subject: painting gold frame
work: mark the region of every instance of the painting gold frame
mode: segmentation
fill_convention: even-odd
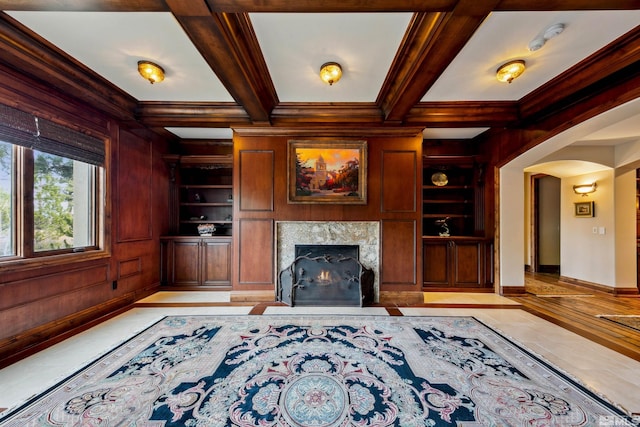
[[[574,203],[574,213],[575,217],[594,217],[594,211],[595,205],[593,201],[587,202],[580,202]]]
[[[353,141],[337,140],[289,140],[288,145],[288,203],[325,204],[367,204],[367,142],[362,140]]]

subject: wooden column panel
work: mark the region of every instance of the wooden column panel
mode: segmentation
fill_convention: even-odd
[[[382,261],[381,276],[380,280],[381,290],[398,290],[398,286],[402,286],[404,291],[416,288],[416,224],[415,220],[383,220],[381,223],[381,257]]]
[[[273,288],[274,274],[274,222],[270,219],[241,219],[238,223],[238,258],[239,290],[244,289],[264,289],[266,285]]]
[[[273,211],[274,207],[274,151],[267,151],[241,150],[239,154],[239,204],[238,206],[240,211]]]
[[[117,224],[116,241],[122,242],[152,239],[152,225],[153,221],[152,208],[152,148],[151,143],[128,132],[120,131],[117,146],[117,159],[115,163],[117,167],[115,194],[117,199],[115,220]]]
[[[381,188],[381,212],[414,212],[417,206],[416,199],[417,165],[416,152],[415,151],[384,151],[382,155]]]

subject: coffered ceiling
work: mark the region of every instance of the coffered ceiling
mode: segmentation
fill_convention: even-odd
[[[433,0],[327,0],[290,1],[218,0],[67,0],[0,0],[0,62],[22,70],[115,116],[137,120],[160,131],[166,130],[182,138],[231,138],[232,128],[279,129],[284,128],[353,130],[399,128],[423,131],[426,138],[471,138],[492,127],[506,127],[550,115],[576,102],[577,93],[601,90],[617,82],[610,76],[637,74],[640,57],[640,2],[633,0]],[[499,65],[514,58],[526,60],[526,72],[510,84],[497,82],[494,74]],[[137,74],[136,63],[142,59],[154,61],[166,70],[166,80],[152,86]],[[331,87],[318,79],[319,66],[328,60],[341,63],[345,76]],[[554,24],[564,24],[564,31],[534,52],[527,45]],[[616,139],[616,123],[612,120],[590,141]],[[625,138],[640,136],[640,115],[626,122]]]

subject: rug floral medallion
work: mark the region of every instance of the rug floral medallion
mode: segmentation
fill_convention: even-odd
[[[471,426],[560,426],[635,425],[628,415],[523,348],[471,317],[303,316],[174,316],[165,318],[55,386],[0,419],[0,426],[126,426],[149,427],[182,426],[296,427]]]

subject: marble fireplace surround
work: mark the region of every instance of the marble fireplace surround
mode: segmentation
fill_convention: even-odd
[[[380,270],[379,266],[380,252],[379,242],[380,232],[379,222],[375,221],[278,221],[276,225],[276,275],[288,267],[295,260],[295,245],[311,244],[324,245],[359,245],[359,260],[364,266],[373,270],[375,276],[374,287],[374,300],[379,302],[379,282]]]

